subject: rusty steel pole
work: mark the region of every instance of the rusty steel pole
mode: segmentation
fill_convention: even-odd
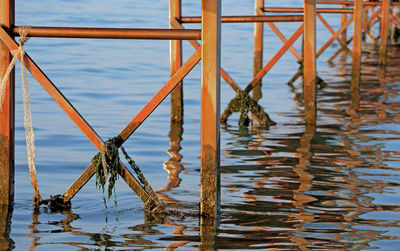
[[[182,122],[183,120],[183,89],[182,82],[179,83],[174,89],[171,93],[171,121]],[[182,40],[170,40],[170,72],[171,76],[181,67],[182,63]],[[179,20],[181,16],[181,0],[169,0],[169,11],[170,29],[174,29],[173,22],[175,20]]]
[[[304,76],[304,95],[305,117],[305,124],[316,124],[316,58],[316,0],[304,0],[304,62],[303,66],[304,70],[303,74]]]
[[[254,78],[261,69],[262,69],[263,65],[263,33],[264,25],[262,22],[258,22],[254,24],[254,50],[253,71],[253,76]],[[254,87],[252,95],[254,100],[258,100],[262,98],[262,93],[261,89],[262,85],[262,80],[261,80],[257,83],[256,87]],[[263,9],[264,7],[264,0],[255,0],[255,15],[258,15],[259,11]]]
[[[14,135],[15,131],[14,116],[15,111],[14,104],[15,88],[14,77],[14,73],[12,72],[6,84],[4,103],[0,104],[2,107],[2,111],[0,111],[0,204],[4,204],[8,205],[13,203],[14,183]],[[8,30],[14,25],[14,0],[0,0],[0,25]],[[2,79],[11,60],[11,55],[7,47],[0,41],[0,75]]]
[[[354,27],[353,36],[353,45],[352,68],[351,92],[359,92],[360,82],[361,60],[362,37],[363,19],[363,0],[356,0],[354,7],[354,20],[353,29]]]
[[[382,10],[380,26],[380,37],[379,58],[379,64],[383,65],[386,64],[387,54],[388,34],[389,23],[390,7],[391,1],[389,0],[382,0]]]
[[[202,48],[201,75],[201,169],[201,191],[200,212],[203,218],[211,217],[215,218],[219,214],[220,206],[220,172],[219,168],[220,156],[220,75],[221,68],[220,66],[221,44],[221,0],[202,0],[202,24],[201,22],[202,37],[201,50]]]
[[[347,40],[347,29],[346,29],[341,33],[340,37],[342,41],[346,42]],[[341,16],[341,25],[342,27],[345,22],[346,24],[347,19],[347,15],[346,13],[342,13]],[[342,8],[347,8],[347,5],[342,5]]]

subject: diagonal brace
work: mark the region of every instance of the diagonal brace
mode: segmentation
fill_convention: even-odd
[[[331,33],[334,37],[335,33],[335,32],[325,19],[324,19],[320,13],[316,13],[317,16],[320,20],[326,27]],[[347,46],[346,42],[341,39],[337,36],[336,39],[340,44],[345,51],[350,55],[352,55],[352,53],[350,49]]]
[[[198,49],[178,70],[158,92],[153,97],[145,106],[128,124],[119,134],[117,138],[119,141],[119,146],[123,144],[129,137],[157,107],[186,75],[187,75],[200,60],[201,58],[201,49]],[[93,165],[90,165],[73,184],[69,187],[65,193],[67,196],[67,198],[74,196],[95,173],[95,169]]]
[[[25,54],[24,59],[24,65],[42,86],[72,120],[81,130],[95,146],[100,151],[103,146],[103,142],[96,132],[89,125],[72,105],[63,95],[51,81],[42,71],[29,56],[26,52]],[[150,198],[148,194],[143,189],[139,184],[131,173],[120,162],[120,173],[123,178],[133,190],[142,200],[147,206]],[[7,47],[11,50],[16,50],[18,47],[17,43],[7,34],[3,28],[0,28],[0,38]],[[67,194],[63,201],[68,202],[74,195]],[[82,179],[82,175],[89,175],[85,171],[78,179]],[[88,181],[86,180],[82,186]],[[18,60],[21,60],[20,56]]]

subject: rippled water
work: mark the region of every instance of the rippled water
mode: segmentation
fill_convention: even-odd
[[[124,182],[119,179],[117,189],[118,207],[104,207],[102,193],[96,190],[94,178],[72,199],[72,210],[54,214],[43,208],[38,211],[33,210],[31,199],[33,194],[29,179],[26,157],[20,84],[17,73],[15,204],[7,231],[3,217],[0,230],[6,238],[1,238],[1,250],[13,247],[17,250],[150,249],[194,249],[198,248],[306,250],[313,249],[357,249],[379,248],[385,250],[396,250],[400,242],[400,189],[399,64],[400,47],[392,46],[385,79],[378,78],[377,47],[367,43],[364,47],[360,100],[350,94],[351,60],[341,55],[330,65],[326,61],[339,47],[330,47],[318,61],[318,73],[327,83],[326,87],[318,90],[318,126],[314,128],[304,126],[300,80],[290,86],[286,84],[299,68],[295,59],[288,52],[263,81],[263,97],[260,101],[277,125],[264,129],[253,126],[238,128],[236,114],[221,129],[221,168],[222,214],[216,230],[200,228],[198,215],[199,188],[200,66],[196,67],[184,81],[184,125],[171,124],[169,118],[169,99],[165,101],[124,145],[163,200],[173,207],[182,211],[185,217],[172,216],[164,219],[155,219],[145,215],[142,203]],[[32,38],[26,45],[26,50],[97,132],[105,139],[115,136],[147,102],[169,77],[169,41],[130,41]],[[43,198],[64,191],[88,165],[96,150],[34,79],[30,78],[36,139],[39,188]],[[16,23],[44,26],[150,27],[168,28],[168,1],[47,1],[25,1],[16,2]],[[252,78],[252,24],[223,24],[222,65],[241,86],[245,86]],[[223,14],[252,15],[253,1],[241,1],[223,1]],[[264,58],[265,63],[282,44],[266,26]],[[184,15],[200,15],[200,1],[184,0]],[[229,86],[222,82],[222,110],[235,95]],[[300,24],[277,24],[288,37]],[[319,25],[318,46],[322,45],[329,33]],[[194,50],[184,41],[186,59]],[[339,16],[327,16],[328,20],[338,23]],[[287,1],[286,7],[297,2]],[[298,51],[302,44],[296,43]]]

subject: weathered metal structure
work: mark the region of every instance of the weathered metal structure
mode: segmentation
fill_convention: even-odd
[[[380,63],[384,65],[387,47],[388,25],[399,24],[398,17],[390,11],[392,6],[399,5],[388,0],[373,2],[358,0],[351,1],[305,0],[303,8],[266,8],[263,0],[255,0],[255,16],[221,16],[221,0],[202,0],[202,15],[198,17],[184,16],[181,9],[181,0],[170,0],[170,29],[130,29],[31,27],[28,37],[98,38],[105,39],[159,39],[170,40],[170,57],[171,77],[165,84],[117,136],[120,146],[129,137],[171,92],[171,121],[183,121],[183,101],[182,80],[201,59],[201,209],[201,215],[214,219],[219,214],[220,200],[219,179],[220,141],[220,79],[222,78],[238,93],[244,91],[246,95],[252,91],[254,101],[260,100],[261,80],[278,61],[286,51],[290,50],[297,59],[303,63],[305,123],[311,127],[315,126],[317,117],[316,86],[316,60],[335,39],[342,45],[337,52],[344,51],[351,54],[353,59],[353,72],[351,89],[355,96],[359,95],[362,35],[373,21],[380,17]],[[254,77],[243,90],[220,65],[221,45],[221,23],[247,22],[254,23]],[[15,107],[14,92],[15,86],[13,73],[6,84],[5,100],[0,116],[0,204],[9,205],[13,203],[14,175],[14,117]],[[81,130],[100,152],[103,147],[103,140],[56,87],[29,55],[25,54],[24,59],[25,66],[49,94]],[[17,50],[18,46],[14,39],[21,32],[21,27],[14,26],[14,0],[0,0],[0,73],[2,77],[12,58],[10,51]],[[121,162],[119,174],[143,201],[149,209],[157,211],[158,204],[151,199],[154,191],[144,189]],[[284,44],[263,67],[263,36],[264,22],[274,31]],[[73,197],[95,173],[94,164],[90,164],[77,179],[65,192],[63,196],[64,201],[70,201]],[[320,49],[316,49],[316,21],[318,17],[332,35]],[[287,40],[273,22],[300,22],[299,28]],[[335,32],[322,16],[323,13],[342,15],[342,25]],[[182,62],[182,40],[188,40],[196,50],[186,62]],[[303,50],[300,54],[291,46],[303,34]],[[201,23],[201,29],[184,29],[183,23]],[[353,21],[353,36],[347,40],[346,29]],[[319,8],[320,5],[333,5],[339,7],[331,8]],[[352,53],[347,46],[353,40]],[[271,13],[285,13],[286,15],[268,15]]]

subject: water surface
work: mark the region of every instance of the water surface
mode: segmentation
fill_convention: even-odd
[[[72,210],[55,213],[44,209],[34,210],[31,201],[33,193],[29,180],[24,136],[20,81],[17,73],[15,204],[7,239],[1,239],[1,250],[11,246],[16,250],[155,249],[171,249],[193,250],[199,248],[304,250],[316,249],[353,250],[376,248],[395,251],[400,242],[399,100],[399,47],[391,46],[386,78],[378,78],[377,47],[370,43],[364,46],[360,99],[350,93],[351,60],[341,55],[330,64],[326,61],[339,47],[330,47],[318,62],[318,73],[327,83],[326,87],[318,90],[318,127],[304,126],[300,79],[291,86],[286,84],[299,68],[295,58],[288,52],[263,80],[263,98],[259,101],[277,124],[269,128],[248,127],[238,128],[237,113],[221,129],[221,176],[222,208],[217,230],[201,229],[198,219],[200,151],[200,66],[196,67],[186,78],[184,84],[184,125],[171,124],[169,117],[169,99],[165,100],[124,145],[160,196],[169,206],[182,211],[185,217],[173,216],[162,219],[155,219],[145,214],[140,200],[121,179],[117,185],[118,208],[111,203],[105,209],[102,193],[95,188],[95,180],[91,179],[72,201]],[[26,50],[104,140],[117,134],[147,102],[169,77],[169,41],[133,41],[33,38],[26,45]],[[64,191],[88,165],[96,150],[34,79],[30,78],[34,127],[36,136],[39,190],[44,198]],[[139,2],[135,1],[25,1],[16,2],[16,25],[111,27],[168,28],[168,1]],[[223,28],[222,65],[243,88],[252,78],[253,24],[225,24]],[[223,2],[223,13],[227,15],[253,15],[253,0]],[[264,63],[282,44],[267,26],[265,32]],[[200,15],[200,1],[184,1],[183,12],[187,15]],[[222,110],[235,95],[229,86],[222,82]],[[299,24],[277,24],[288,38]],[[318,47],[330,35],[319,23]],[[195,51],[184,41],[184,59]],[[332,15],[326,18],[337,23],[340,17]],[[283,6],[294,6],[298,2],[289,0]],[[297,42],[295,46],[300,52],[301,44]]]

